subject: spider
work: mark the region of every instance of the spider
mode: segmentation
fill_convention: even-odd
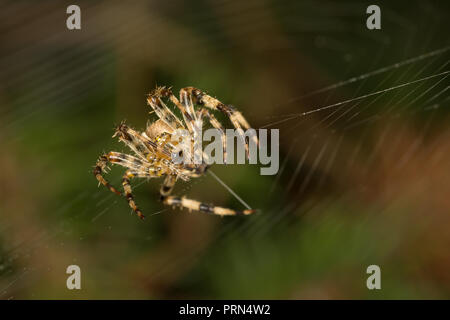
[[[199,164],[176,163],[171,156],[174,148],[172,136],[177,129],[187,129],[192,140],[198,134],[199,128],[202,128],[204,117],[208,120],[210,124],[220,132],[223,147],[224,163],[226,159],[226,140],[224,128],[208,109],[221,111],[229,118],[244,142],[243,129],[247,130],[251,127],[239,111],[230,105],[226,105],[209,95],[194,87],[187,87],[180,90],[180,97],[179,101],[173,94],[171,88],[157,87],[147,97],[147,102],[156,114],[159,119],[152,123],[147,123],[146,130],[140,133],[129,127],[122,121],[116,128],[113,137],[117,137],[136,154],[130,155],[113,151],[103,155],[98,159],[93,172],[97,180],[115,194],[125,197],[129,205],[139,218],[144,219],[144,216],[136,204],[132,192],[130,182],[132,178],[148,178],[164,177],[164,181],[160,189],[160,200],[166,205],[222,216],[231,215],[250,215],[256,210],[248,209],[240,211],[204,203],[184,197],[171,196],[171,193],[176,182],[179,178],[185,181],[204,175],[209,166],[204,160]],[[109,163],[120,165],[127,168],[122,178],[123,194],[114,187],[101,175],[107,172]],[[162,100],[167,98],[181,111],[184,123],[176,116],[172,112]],[[194,103],[201,107],[196,111],[194,107]],[[245,142],[245,147],[248,159],[248,146]],[[258,141],[256,136],[252,138],[257,145]]]

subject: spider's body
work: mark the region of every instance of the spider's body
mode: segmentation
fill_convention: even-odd
[[[236,129],[249,129],[249,125],[242,115],[232,107],[224,104],[212,97],[193,87],[184,88],[180,90],[180,101],[173,95],[170,88],[158,87],[148,95],[147,101],[160,119],[148,125],[145,131],[140,133],[129,127],[123,122],[117,127],[113,137],[118,136],[120,141],[124,142],[135,154],[135,156],[112,151],[101,156],[97,162],[93,173],[99,182],[118,195],[123,195],[109,183],[101,174],[106,171],[108,163],[118,164],[127,168],[123,178],[124,195],[130,206],[140,218],[144,218],[144,216],[134,201],[130,184],[130,178],[143,178],[166,177],[160,190],[161,200],[168,205],[182,207],[192,210],[221,215],[252,214],[253,210],[238,211],[206,204],[195,200],[170,195],[173,188],[178,178],[187,181],[191,178],[198,177],[204,174],[209,166],[204,161],[200,164],[173,162],[172,154],[176,149],[178,143],[173,141],[172,137],[178,129],[186,129],[192,141],[199,133],[203,125],[203,119],[206,118],[212,126],[221,132],[224,155],[224,161],[226,157],[226,141],[223,127],[217,120],[206,108],[223,112],[228,116]],[[184,123],[174,115],[161,99],[167,98],[180,109],[183,116]],[[194,103],[200,106],[199,110],[195,111]],[[248,157],[248,145],[245,145],[246,149]]]

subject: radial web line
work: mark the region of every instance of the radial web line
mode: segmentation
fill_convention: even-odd
[[[239,201],[240,201],[242,205],[244,205],[247,209],[251,210],[251,207],[240,197],[227,185],[215,174],[210,170],[208,170],[209,174],[211,175],[225,188]]]

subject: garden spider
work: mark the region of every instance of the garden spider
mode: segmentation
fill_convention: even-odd
[[[249,209],[238,211],[203,203],[184,197],[178,197],[170,195],[178,178],[187,181],[191,178],[199,177],[205,173],[208,167],[204,160],[199,164],[174,163],[171,156],[175,146],[171,141],[172,136],[177,129],[187,129],[191,138],[199,134],[198,128],[202,128],[203,118],[207,118],[210,124],[221,133],[224,155],[224,163],[226,158],[226,143],[225,130],[216,118],[206,108],[223,112],[229,118],[244,142],[243,129],[248,130],[250,126],[243,116],[231,106],[223,104],[218,100],[193,87],[187,87],[180,90],[180,101],[175,97],[170,88],[158,87],[147,96],[147,102],[160,119],[146,126],[145,132],[140,133],[129,127],[123,122],[117,127],[113,137],[118,136],[119,140],[125,143],[138,157],[112,151],[101,156],[98,160],[93,172],[97,180],[115,194],[122,195],[122,193],[115,188],[103,177],[102,173],[107,171],[107,163],[117,164],[127,168],[122,180],[124,195],[133,211],[143,220],[144,216],[135,203],[130,184],[130,178],[141,178],[166,177],[160,189],[160,197],[164,204],[176,207],[223,216],[227,215],[252,214],[255,210]],[[167,98],[181,111],[185,124],[178,119],[163,102],[161,98]],[[194,108],[194,103],[202,107],[196,112]],[[252,140],[258,145],[258,140],[255,135]],[[246,153],[248,158],[248,146],[245,142]]]

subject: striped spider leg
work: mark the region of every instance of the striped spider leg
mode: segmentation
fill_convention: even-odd
[[[246,209],[242,211],[239,211],[227,208],[217,206],[210,204],[203,203],[196,200],[191,199],[184,197],[168,196],[164,198],[164,203],[171,206],[177,206],[182,208],[186,208],[190,211],[195,211],[217,215],[221,216],[234,215],[247,215],[251,214],[256,211],[252,209]]]
[[[217,119],[203,107],[196,112],[194,108],[194,102],[201,106],[221,111],[227,114],[234,126],[241,131],[241,137],[245,142],[242,127],[246,129],[251,128],[240,113],[230,106],[226,105],[194,88],[190,87],[180,90],[180,101],[172,93],[170,88],[158,87],[148,95],[147,101],[160,119],[146,126],[145,132],[140,133],[129,127],[123,122],[117,127],[113,137],[116,137],[132,150],[136,156],[113,151],[103,155],[99,158],[93,172],[97,180],[115,194],[124,196],[132,209],[142,220],[144,216],[135,203],[130,182],[134,178],[147,178],[166,177],[160,189],[160,196],[164,204],[176,207],[186,208],[191,211],[203,212],[222,216],[242,214],[247,215],[253,213],[252,209],[239,211],[203,203],[196,200],[170,195],[178,178],[187,181],[193,178],[202,176],[208,168],[208,157],[203,151],[201,155],[192,145],[188,146],[193,152],[189,155],[190,159],[201,156],[201,163],[175,163],[172,158],[181,142],[171,141],[176,131],[180,129],[187,129],[190,142],[195,141],[201,134],[204,118],[215,128],[220,131],[224,152],[224,163],[226,159],[226,143],[225,130]],[[107,172],[107,167],[109,163],[121,165],[127,169],[122,178],[123,193],[113,186],[102,175]],[[167,98],[181,111],[184,123],[165,105],[161,98]],[[246,143],[246,151],[248,157],[248,147]],[[254,142],[258,142],[256,136]]]
[[[124,191],[124,195],[128,201],[129,205],[138,216],[139,218],[144,219],[144,216],[135,203],[130,184],[130,179],[136,177],[143,178],[158,177],[162,175],[161,170],[158,169],[150,163],[133,156],[113,151],[101,156],[98,161],[94,170],[94,174],[98,181],[104,185],[110,190],[118,195],[123,195],[117,189],[110,185],[110,184],[102,175],[105,169],[107,163],[117,164],[128,168],[122,178],[122,184]]]
[[[255,210],[249,209],[239,211],[227,208],[217,206],[210,204],[203,203],[199,201],[184,197],[170,196],[176,181],[176,176],[168,175],[165,179],[163,185],[161,186],[160,193],[161,199],[164,204],[174,207],[186,208],[190,211],[194,211],[217,215],[221,216],[232,215],[247,215],[251,214],[255,212]]]
[[[125,143],[140,158],[125,154],[113,151],[103,155],[98,160],[94,170],[94,174],[98,181],[105,186],[111,191],[118,195],[123,195],[103,177],[102,173],[106,172],[107,163],[117,164],[128,168],[122,179],[122,185],[124,189],[124,195],[133,211],[142,219],[145,217],[135,203],[130,183],[130,179],[135,177],[142,178],[148,178],[159,177],[169,170],[172,164],[166,159],[156,157],[158,150],[164,154],[164,150],[158,147],[156,143],[145,137],[129,127],[123,122],[117,127],[113,137],[119,136],[119,140]]]

